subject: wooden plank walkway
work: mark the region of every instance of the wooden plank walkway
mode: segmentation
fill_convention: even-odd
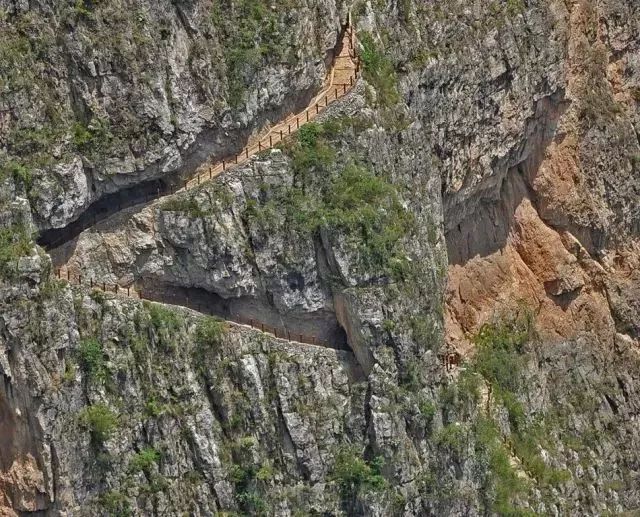
[[[345,96],[355,86],[360,70],[359,60],[355,52],[355,34],[349,27],[345,32],[341,46],[340,54],[335,58],[331,69],[320,93],[316,95],[305,109],[298,113],[293,114],[268,128],[260,135],[249,141],[239,154],[199,167],[194,177],[185,182],[183,187],[169,195],[156,198],[153,202],[155,204],[176,193],[192,189],[219,176],[224,172],[249,161],[254,155],[271,148],[295,134],[301,127],[317,118],[329,106]],[[145,299],[144,293],[133,284],[125,286],[93,279],[72,270],[65,264],[55,270],[57,278],[73,284],[100,290],[135,299]],[[282,328],[273,327],[256,320],[238,316],[226,322],[237,326],[248,327],[292,343],[336,348],[326,341],[322,341],[313,336],[308,336]],[[197,310],[207,315],[206,307],[202,307]]]

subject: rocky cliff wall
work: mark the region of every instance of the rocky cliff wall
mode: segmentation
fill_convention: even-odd
[[[291,347],[250,331],[224,326],[191,313],[102,297],[48,282],[48,258],[31,250],[28,239],[14,239],[3,258],[2,395],[2,438],[12,452],[2,457],[3,503],[14,511],[112,513],[205,515],[218,511],[288,515],[312,512],[353,515],[458,515],[515,514],[596,515],[638,509],[638,340],[637,149],[638,11],[627,2],[535,2],[361,3],[351,6],[365,70],[362,82],[347,99],[285,149],[260,156],[245,167],[195,191],[113,217],[53,254],[54,262],[111,280],[204,289],[224,300],[290,319],[342,327],[352,352]],[[28,205],[19,181],[15,192],[10,179],[2,223],[29,225]],[[444,370],[440,355],[454,347],[462,356],[461,368]]]

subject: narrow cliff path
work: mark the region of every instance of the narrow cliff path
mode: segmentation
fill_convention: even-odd
[[[70,243],[83,231],[91,228],[101,221],[129,207],[145,203],[151,206],[162,203],[168,196],[195,188],[248,161],[255,155],[288,139],[303,126],[318,117],[329,106],[346,95],[355,86],[360,70],[360,64],[355,52],[355,34],[350,26],[344,32],[339,52],[334,61],[321,91],[315,96],[304,110],[290,115],[250,140],[240,153],[213,163],[206,163],[199,167],[191,178],[173,190],[158,181],[156,191],[146,185],[127,199],[120,200],[116,206],[107,207],[106,214],[99,212],[69,225],[65,228],[44,232],[37,241],[52,253],[56,267],[55,273],[58,278],[73,284],[100,290],[131,298],[144,299],[186,307],[205,314],[218,315],[213,306],[196,297],[180,296],[167,290],[142,288],[135,283],[125,286],[102,281],[75,271],[63,262],[56,263],[56,259],[65,256],[60,250]],[[295,344],[320,346],[344,350],[350,349],[345,340],[328,340],[297,332],[290,329],[268,325],[258,320],[237,314],[225,314],[224,319],[227,323],[238,326],[249,327]]]
[[[329,106],[349,93],[355,84],[360,72],[360,63],[355,51],[355,34],[351,27],[347,27],[337,48],[338,52],[334,59],[321,90],[304,109],[287,117],[274,125],[264,128],[262,132],[250,139],[237,155],[220,158],[215,162],[206,162],[197,168],[191,178],[180,183],[172,183],[162,178],[146,181],[138,185],[124,189],[95,202],[75,221],[62,228],[56,228],[43,231],[37,239],[38,244],[50,251],[55,249],[74,239],[84,231],[127,208],[138,205],[159,202],[168,196],[194,188],[207,181],[214,179],[223,173],[249,161],[252,157],[261,152],[270,149],[289,138],[303,126],[318,117]]]

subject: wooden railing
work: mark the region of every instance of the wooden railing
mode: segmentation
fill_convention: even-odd
[[[341,52],[335,59],[330,73],[323,89],[302,112],[290,116],[276,124],[262,135],[250,142],[238,154],[226,157],[216,163],[206,166],[204,170],[177,187],[171,187],[158,183],[157,189],[151,188],[126,200],[119,200],[116,207],[105,207],[105,212],[119,210],[141,203],[159,199],[163,196],[194,188],[249,160],[254,156],[275,146],[288,139],[302,127],[317,117],[332,104],[346,95],[354,86],[360,73],[360,61],[355,52],[355,35],[349,27],[344,36]],[[248,326],[260,331],[291,342],[335,348],[332,344],[315,336],[309,336],[284,328],[271,326],[257,320],[239,315],[230,315],[227,322]],[[116,283],[109,283],[79,274],[72,274],[66,267],[64,272],[59,268],[55,270],[56,277],[72,284],[79,285],[132,298],[146,299],[145,293],[141,288],[130,285],[123,287]],[[47,249],[52,249],[66,242],[104,218],[101,212],[59,231],[60,235],[46,243]],[[208,306],[192,301],[188,306],[206,314],[209,313]],[[341,77],[344,82],[338,82],[337,76]],[[166,295],[165,299],[170,299],[171,295]]]
[[[224,321],[233,324],[248,326],[254,329],[281,339],[296,343],[312,345],[330,348],[342,348],[325,340],[313,335],[308,335],[283,327],[269,325],[255,318],[246,317],[239,314],[232,314],[224,317]],[[80,274],[76,275],[72,274],[67,270],[63,272],[62,268],[56,268],[55,277],[73,285],[84,286],[104,292],[140,300],[156,301],[152,297],[148,297],[143,289],[130,285],[123,287],[116,283],[106,282],[84,277]],[[191,301],[186,307],[204,314],[212,314],[208,305],[201,302]],[[172,295],[163,296],[164,303],[171,303]],[[179,299],[177,305],[182,305]]]
[[[157,200],[163,197],[194,188],[219,176],[223,173],[249,161],[253,156],[270,149],[291,137],[303,126],[317,117],[331,105],[349,93],[356,83],[360,73],[361,63],[355,51],[355,35],[350,27],[345,33],[341,54],[337,56],[323,88],[302,112],[291,115],[270,128],[262,135],[247,144],[238,154],[224,157],[221,161],[201,167],[193,177],[177,185],[170,185],[158,180],[143,189],[130,189],[133,195],[125,200],[119,199],[112,205],[107,203],[100,209],[96,209],[92,215],[84,217],[59,230],[49,230],[51,236],[42,235],[38,242],[48,250],[54,249],[71,240],[85,230],[94,226],[99,222],[123,209]],[[336,82],[336,71],[342,79],[347,82]],[[347,63],[340,63],[346,59]]]

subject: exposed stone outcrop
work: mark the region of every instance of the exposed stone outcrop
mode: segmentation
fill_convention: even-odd
[[[114,216],[52,254],[54,264],[66,263],[76,271],[114,283],[200,290],[224,310],[252,311],[268,319],[294,321],[303,329],[344,330],[350,351],[294,346],[245,328],[215,322],[191,311],[113,297],[51,280],[49,259],[22,239],[10,240],[12,254],[0,255],[0,370],[4,375],[0,401],[0,444],[11,443],[11,455],[0,455],[0,502],[9,512],[173,514],[231,512],[293,516],[301,511],[337,515],[485,515],[492,514],[595,515],[633,511],[640,506],[637,417],[640,412],[638,190],[638,12],[635,5],[615,1],[374,2],[349,6],[306,1],[288,19],[278,4],[274,28],[289,19],[295,39],[289,65],[265,60],[250,72],[244,103],[231,109],[230,73],[203,56],[225,54],[228,38],[203,29],[205,2],[141,7],[144,19],[170,22],[150,39],[166,51],[146,88],[142,69],[118,75],[124,64],[150,62],[109,48],[89,66],[83,36],[89,21],[99,30],[115,17],[111,10],[90,21],[91,7],[79,2],[74,8],[80,27],[59,36],[71,49],[70,76],[78,76],[78,105],[99,84],[105,101],[91,110],[112,117],[114,131],[130,113],[155,120],[117,152],[109,147],[67,153],[48,143],[56,162],[36,171],[31,190],[22,168],[13,169],[0,190],[2,227],[30,226],[27,193],[40,228],[66,224],[84,207],[82,182],[69,166],[58,174],[51,171],[82,156],[88,186],[117,169],[90,197],[189,166],[185,152],[199,137],[212,144],[205,151],[223,150],[239,133],[244,136],[317,83],[325,69],[322,61],[350,7],[366,69],[356,89],[290,147],[268,153],[198,189]],[[461,368],[443,369],[442,355],[455,347],[461,354]],[[24,92],[10,100],[23,114],[32,109]],[[27,9],[23,3],[5,3],[10,14]],[[166,76],[176,107],[162,89]],[[15,146],[18,158],[33,152]],[[58,192],[59,176],[71,182]]]

